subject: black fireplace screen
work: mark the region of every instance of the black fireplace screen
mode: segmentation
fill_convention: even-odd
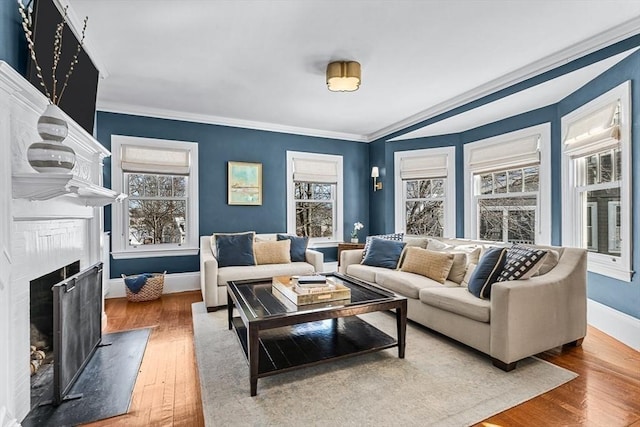
[[[58,405],[62,402],[101,340],[102,300],[102,261],[56,284],[53,288],[54,309],[53,314],[54,340],[54,390],[53,403]]]

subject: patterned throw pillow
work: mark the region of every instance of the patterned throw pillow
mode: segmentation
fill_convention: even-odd
[[[455,254],[433,251],[416,247],[408,247],[405,252],[405,257],[399,270],[421,275],[431,279],[439,283],[444,284],[454,263]],[[466,259],[466,255],[461,254]]]
[[[496,247],[486,250],[479,263],[475,268],[469,280],[467,289],[476,297],[484,299],[490,299],[491,289],[491,285],[496,282],[502,271],[505,262],[507,249],[505,248]]]
[[[547,250],[518,246],[514,246],[508,249],[505,264],[501,273],[497,280],[499,281],[520,280],[526,280],[533,276],[542,266],[547,254]]]
[[[363,261],[365,257],[370,246],[372,237],[373,238],[378,238],[388,240],[399,241],[403,241],[404,235],[404,233],[395,233],[391,234],[367,236],[365,241],[365,245],[363,249]]]

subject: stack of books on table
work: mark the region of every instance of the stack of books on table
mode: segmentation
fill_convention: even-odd
[[[297,305],[302,305],[333,301],[350,299],[350,289],[346,286],[324,276],[302,276],[298,277],[294,276],[278,276],[273,278],[272,283],[272,288],[277,292],[279,292]]]

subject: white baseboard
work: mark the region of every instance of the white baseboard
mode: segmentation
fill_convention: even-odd
[[[640,352],[640,319],[635,318],[598,302],[588,299],[587,310],[587,320],[590,325],[609,335],[628,346]]]
[[[200,272],[188,272],[186,273],[180,273],[166,274],[165,277],[163,290],[163,294],[182,292],[200,289]],[[125,284],[122,278],[109,279],[106,298],[117,298],[126,297]]]

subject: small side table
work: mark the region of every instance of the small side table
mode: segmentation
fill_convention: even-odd
[[[337,255],[338,267],[340,264],[340,260],[341,252],[344,250],[363,249],[365,245],[364,243],[360,243],[342,242],[344,243],[339,243],[337,249]]]

